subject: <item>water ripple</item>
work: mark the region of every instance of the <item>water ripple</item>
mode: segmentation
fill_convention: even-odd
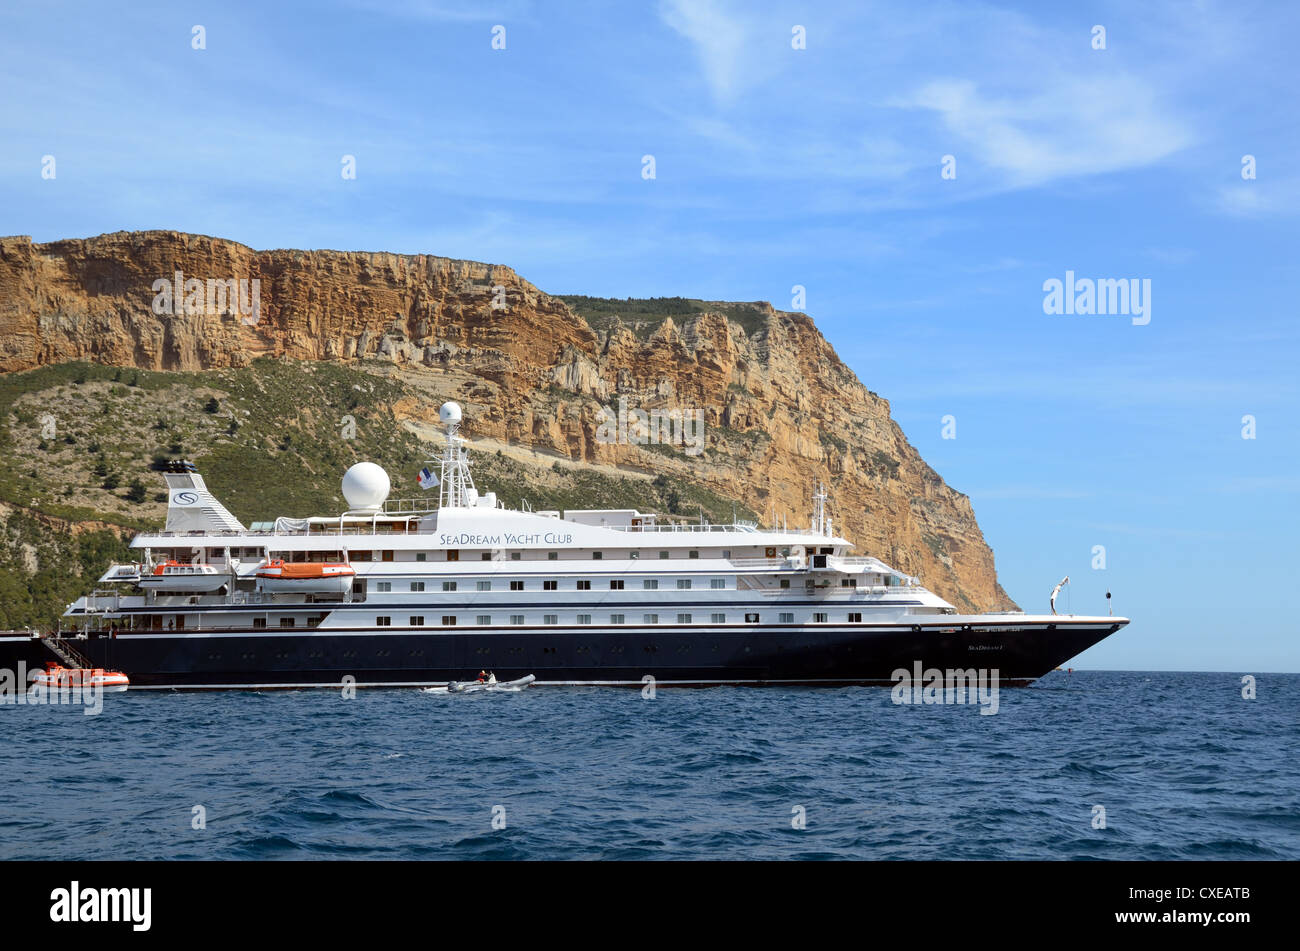
[[[0,707],[7,738],[0,759],[0,858],[81,858],[103,853],[142,859],[460,858],[559,859],[1300,859],[1300,775],[1295,710],[1300,707],[1300,675],[1260,677],[1258,700],[1241,700],[1237,674],[1078,673],[1051,675],[1035,688],[1002,692],[999,714],[981,717],[976,706],[895,706],[881,688],[660,690],[653,701],[634,691],[587,688],[538,688],[508,696],[439,697],[408,690],[363,690],[351,701],[331,692],[132,693],[110,698],[99,718],[39,707]]]

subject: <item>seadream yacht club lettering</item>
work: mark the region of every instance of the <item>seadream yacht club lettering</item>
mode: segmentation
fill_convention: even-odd
[[[573,545],[573,535],[552,532],[525,534],[504,532],[500,534],[490,535],[463,533],[453,535],[439,534],[439,547],[473,547],[477,546],[493,548],[535,546],[539,545],[554,546]]]

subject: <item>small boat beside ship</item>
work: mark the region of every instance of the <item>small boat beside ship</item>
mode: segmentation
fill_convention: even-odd
[[[126,674],[101,668],[69,668],[54,662],[49,662],[45,670],[34,673],[31,678],[31,688],[40,688],[48,690],[69,690],[73,691],[96,690],[105,693],[122,693],[128,690],[130,681]]]
[[[495,674],[491,674],[485,679],[464,682],[452,681],[444,687],[425,688],[425,692],[432,693],[463,694],[482,693],[491,692],[514,693],[522,691],[537,679],[532,673],[512,681],[500,682],[496,679]]]

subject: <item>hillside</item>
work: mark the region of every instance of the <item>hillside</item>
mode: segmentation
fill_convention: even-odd
[[[454,398],[466,407],[466,435],[478,445],[479,479],[512,503],[527,494],[534,507],[635,505],[721,520],[739,514],[807,524],[812,486],[826,480],[836,525],[865,551],[883,557],[967,610],[1010,608],[967,497],[951,489],[921,458],[889,416],[889,404],[855,378],[806,315],[775,311],[766,303],[722,303],[673,298],[637,302],[547,295],[505,267],[422,255],[321,251],[257,251],[219,238],[144,231],[35,245],[27,238],[0,238],[0,502],[10,542],[0,566],[15,583],[74,562],[88,542],[161,519],[160,482],[148,469],[156,454],[194,457],[218,494],[244,521],[337,508],[338,477],[352,460],[369,457],[391,470],[399,494],[426,457],[439,403]],[[696,409],[704,422],[704,451],[692,455],[679,445],[635,445],[602,438],[601,407],[617,410],[621,398],[634,410]],[[232,306],[210,310],[198,296],[190,313],[178,293],[174,313],[155,313],[156,281],[184,278],[259,281],[259,308],[252,320]],[[62,607],[45,593],[26,609],[43,619]],[[355,420],[355,439],[342,438],[345,415]]]

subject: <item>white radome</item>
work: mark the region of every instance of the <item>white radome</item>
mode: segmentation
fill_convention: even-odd
[[[462,412],[461,407],[457,403],[449,401],[443,404],[439,411],[440,420],[445,424],[457,424],[461,422],[462,418]]]
[[[383,468],[373,462],[360,462],[350,467],[342,478],[342,491],[351,510],[368,510],[379,509],[387,499],[391,486],[389,476]]]

